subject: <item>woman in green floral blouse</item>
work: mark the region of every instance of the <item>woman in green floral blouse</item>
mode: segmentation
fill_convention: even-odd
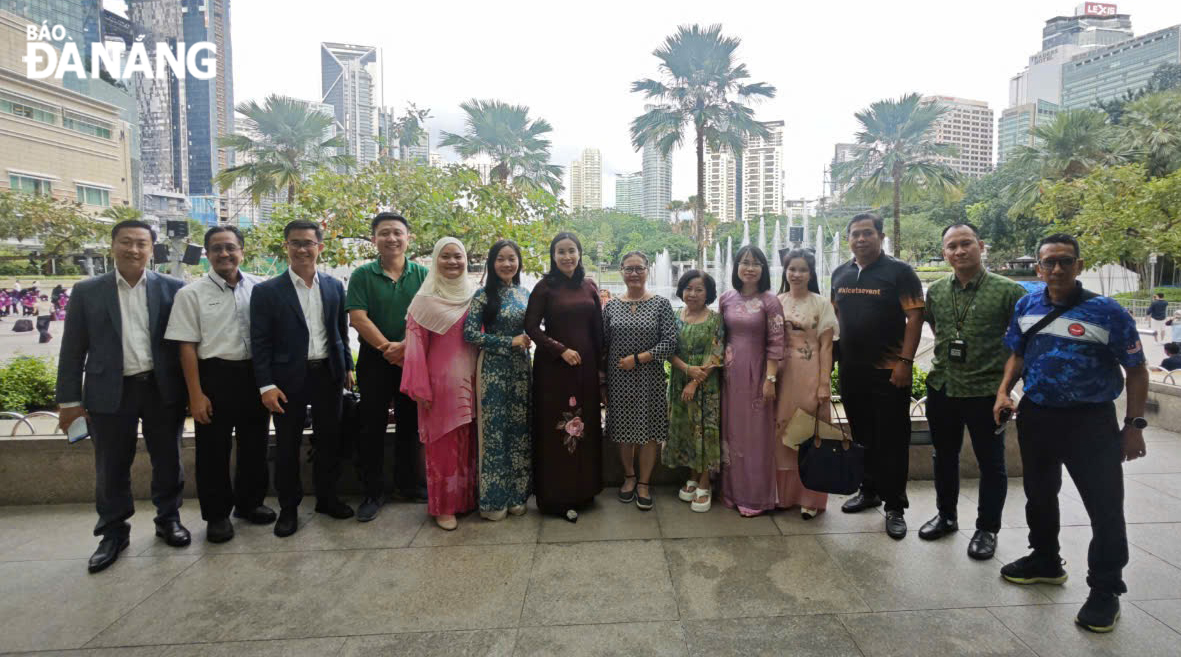
[[[689,467],[692,476],[678,492],[680,500],[690,502],[693,511],[707,512],[711,505],[710,475],[720,468],[720,373],[724,352],[724,325],[720,314],[707,307],[716,300],[716,283],[709,274],[696,270],[689,270],[678,281],[676,294],[686,304],[677,316],[678,341],[676,354],[671,358],[672,368],[669,389],[670,426],[669,439],[663,452],[663,463],[670,467]]]

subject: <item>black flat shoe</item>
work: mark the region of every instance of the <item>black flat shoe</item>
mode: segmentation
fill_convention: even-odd
[[[237,518],[243,519],[252,524],[263,525],[269,524],[275,522],[276,518],[276,511],[265,505],[260,505],[252,509],[244,511],[235,507],[233,515]]]
[[[97,573],[107,568],[117,560],[119,553],[129,547],[129,539],[125,536],[106,536],[100,542],[97,548],[88,561],[88,572]]]
[[[231,540],[234,536],[234,531],[233,526],[229,519],[225,518],[208,522],[207,529],[207,540],[211,543],[223,543]]]
[[[948,519],[938,514],[923,524],[919,531],[919,537],[924,540],[935,540],[954,533],[958,531],[958,524],[956,520],[952,519]]]
[[[648,497],[640,496],[636,491],[636,497],[635,497],[637,508],[643,511],[651,510],[653,506],[653,499],[649,496]],[[649,493],[650,495],[650,485],[646,482],[639,482],[637,479],[637,491],[639,485],[644,485],[649,488]]]
[[[978,560],[987,560],[992,559],[995,553],[997,538],[996,533],[985,530],[976,530],[969,544],[968,551],[968,556],[973,559]]]
[[[859,491],[855,496],[846,501],[841,508],[842,512],[849,513],[857,513],[871,508],[875,508],[881,505],[881,498],[875,495],[867,497]]]
[[[279,537],[287,537],[292,535],[298,530],[298,522],[297,509],[293,508],[289,509],[282,509],[274,526],[274,534]]]
[[[635,486],[638,486],[638,480],[631,490],[625,492],[621,487],[618,496],[619,501],[626,504],[633,502],[636,498]],[[636,475],[624,475],[625,482],[629,479],[636,479]]]
[[[340,500],[334,500],[316,504],[315,509],[316,512],[325,514],[335,519],[347,519],[354,516],[354,512],[352,508]]]
[[[900,540],[905,537],[907,531],[907,527],[902,511],[888,511],[886,515],[885,526],[887,535],[896,540]]]
[[[157,537],[162,537],[167,545],[174,547],[183,547],[188,546],[191,542],[191,533],[177,520],[170,520],[157,524],[155,533]]]

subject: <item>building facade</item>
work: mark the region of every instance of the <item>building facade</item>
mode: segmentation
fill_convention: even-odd
[[[748,136],[745,141],[741,164],[741,196],[737,202],[741,204],[741,213],[744,218],[753,219],[766,214],[783,215],[784,163],[783,137],[785,125],[783,121],[761,122],[770,131],[767,137]]]
[[[668,206],[671,199],[672,165],[670,157],[662,155],[657,147],[652,142],[644,146],[642,152],[642,192],[643,198],[641,215],[645,218],[654,221],[667,221],[669,215]]]
[[[841,181],[837,179],[839,165],[856,160],[864,150],[864,146],[854,143],[837,143],[834,147],[834,155],[832,161],[827,170],[828,191],[833,203],[838,205],[842,202],[842,198],[859,178],[857,175],[851,177],[846,181]]]
[[[630,173],[616,174],[615,185],[615,208],[617,212],[639,215],[643,215],[643,171]]]
[[[375,124],[376,112],[374,78],[370,67],[377,65],[378,55],[376,47],[334,43],[321,43],[322,82],[322,102],[332,106],[334,110],[338,133],[344,136],[348,144],[348,154],[354,156],[358,170],[375,161],[378,157]]]
[[[30,24],[53,26],[60,25],[65,30],[68,40],[78,44],[80,54],[89,52],[89,44],[103,42],[102,23],[102,0],[0,0],[0,10],[27,18]]]
[[[723,223],[739,220],[738,211],[739,190],[738,185],[738,163],[734,153],[727,148],[723,147],[716,150],[706,145],[704,157],[705,181],[705,209]]]
[[[138,205],[133,180],[133,144],[131,124],[121,118],[120,107],[67,88],[61,81],[51,77],[41,81],[25,77],[23,60],[26,50],[26,17],[0,11],[0,170],[0,190],[12,190],[55,197],[80,203],[86,210],[97,214],[110,207]]]
[[[1027,103],[1003,110],[998,121],[997,134],[997,167],[1003,165],[1012,155],[1015,149],[1021,146],[1034,146],[1036,142],[1034,132],[1038,126],[1051,122],[1060,109],[1057,105],[1048,101],[1039,99],[1036,103]]]
[[[919,101],[925,105],[937,103],[948,109],[933,125],[933,136],[936,143],[949,144],[956,147],[958,153],[953,157],[938,157],[937,160],[949,166],[965,177],[979,178],[993,170],[994,117],[986,101],[973,100],[947,96],[926,96]]]
[[[588,148],[583,150],[579,159],[572,161],[569,170],[569,185],[570,205],[571,209],[602,209],[602,175],[601,154],[598,149]]]
[[[1181,25],[1176,25],[1106,47],[1094,49],[1075,56],[1062,67],[1062,108],[1068,110],[1092,107],[1099,101],[1108,101],[1143,88],[1159,65],[1181,63]]]
[[[211,42],[216,46],[216,76],[209,80],[200,80],[190,75],[184,81],[187,116],[189,195],[215,195],[219,193],[213,178],[221,171],[234,165],[232,150],[219,146],[219,139],[234,134],[235,121],[230,30],[230,0],[181,0],[183,43]],[[201,58],[209,59],[210,55],[203,51]]]

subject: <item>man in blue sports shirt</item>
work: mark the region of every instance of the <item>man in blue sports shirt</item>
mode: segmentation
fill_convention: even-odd
[[[1086,291],[1075,279],[1084,268],[1077,240],[1068,234],[1054,234],[1042,239],[1038,249],[1037,275],[1047,284],[1043,292],[1030,294],[1018,301],[1004,343],[1011,351],[993,410],[997,420],[1015,407],[1009,395],[1018,378],[1024,379],[1024,395],[1016,409],[1018,435],[1024,472],[1024,486],[1031,553],[1001,568],[1001,574],[1009,582],[1062,584],[1068,578],[1059,555],[1058,493],[1061,486],[1061,467],[1065,465],[1079,492],[1091,522],[1093,535],[1088,554],[1089,596],[1076,617],[1076,623],[1093,632],[1110,632],[1120,618],[1118,596],[1127,591],[1121,572],[1129,557],[1123,508],[1122,462],[1146,456],[1142,430],[1147,424],[1143,417],[1148,386],[1148,371],[1134,320],[1115,300]],[[1121,430],[1113,402],[1127,386],[1127,414]]]

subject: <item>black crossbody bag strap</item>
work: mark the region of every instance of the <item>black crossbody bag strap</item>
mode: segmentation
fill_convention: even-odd
[[[1023,357],[1025,348],[1028,344],[1028,340],[1065,313],[1084,302],[1099,295],[1088,290],[1080,288],[1080,292],[1072,303],[1064,306],[1056,306],[1049,312],[1022,334],[1022,353],[1017,355]]]

